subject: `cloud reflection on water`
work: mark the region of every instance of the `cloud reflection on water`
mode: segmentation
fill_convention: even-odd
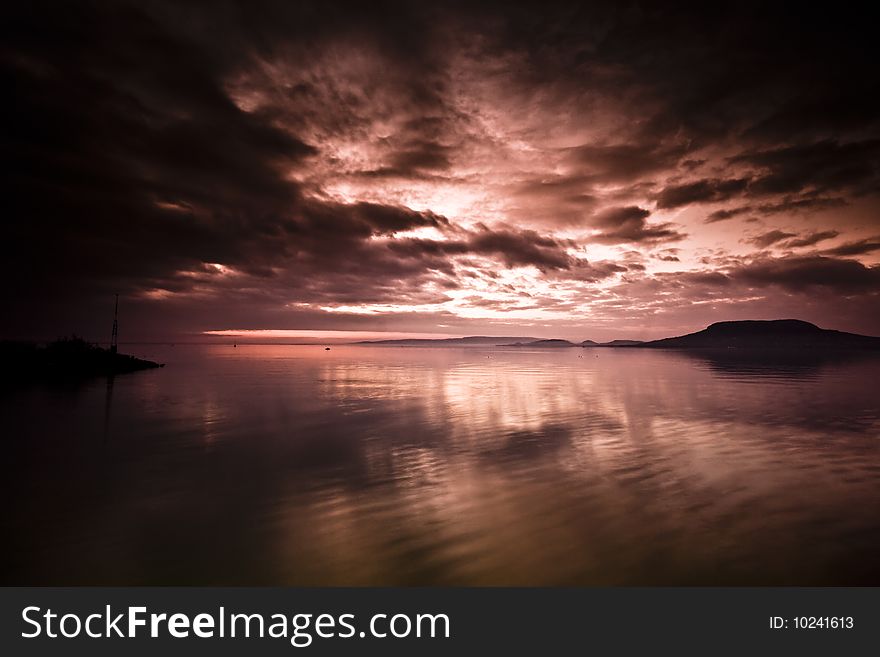
[[[19,467],[11,476],[22,502],[10,519],[6,582],[308,584],[571,584],[878,583],[880,575],[871,555],[880,545],[880,523],[872,511],[880,502],[880,404],[871,387],[878,371],[876,358],[781,366],[756,373],[752,362],[738,367],[727,358],[645,350],[410,349],[354,347],[295,347],[273,346],[182,348],[164,353],[166,369],[115,379],[107,443],[97,441],[106,414],[106,386],[96,382],[75,391],[30,389],[0,401],[16,430],[9,447]]]

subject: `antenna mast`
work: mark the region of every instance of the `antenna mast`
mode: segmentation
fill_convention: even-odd
[[[114,317],[111,338],[110,347],[110,351],[113,355],[117,353],[118,331],[118,293],[115,296],[115,302]]]

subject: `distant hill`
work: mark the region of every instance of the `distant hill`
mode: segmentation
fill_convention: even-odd
[[[540,339],[538,340],[524,341],[507,344],[502,344],[498,346],[513,347],[525,347],[548,348],[573,347],[578,346],[573,343],[562,339]]]
[[[482,336],[469,336],[471,337],[436,339],[400,339],[369,341],[360,341],[352,344],[367,345],[392,346],[496,346],[512,342],[534,342],[540,339],[532,337],[504,337]]]
[[[758,320],[728,321],[715,323],[703,330],[690,334],[645,342],[636,340],[618,339],[601,343],[591,340],[575,343],[561,339],[544,339],[529,337],[474,336],[459,338],[433,339],[406,339],[353,342],[360,345],[431,347],[456,346],[481,346],[551,348],[579,347],[592,348],[674,348],[727,349],[731,348],[798,349],[880,349],[880,338],[824,329],[805,321],[792,319],[778,320]]]
[[[618,339],[607,342],[600,343],[590,340],[586,340],[580,343],[580,346],[589,348],[596,347],[626,347],[637,346],[643,344],[643,341],[632,340]]]
[[[717,322],[701,331],[686,335],[645,342],[639,346],[651,348],[761,348],[784,349],[880,349],[880,338],[824,329],[806,321],[791,319],[783,320],[752,320]]]

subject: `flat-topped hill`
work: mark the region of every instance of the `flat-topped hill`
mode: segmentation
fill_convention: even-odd
[[[880,348],[880,338],[824,329],[805,321],[793,319],[759,320],[729,321],[715,323],[700,331],[686,335],[647,342],[639,346],[648,347],[691,348],[772,348],[776,349],[831,348]]]

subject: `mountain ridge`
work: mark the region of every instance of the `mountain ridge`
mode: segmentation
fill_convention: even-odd
[[[468,336],[459,338],[439,338],[435,339],[425,338],[375,340],[361,341],[350,343],[357,345],[390,346],[441,346],[445,345],[452,346],[481,345],[488,346],[497,346],[503,341],[510,341],[531,342],[541,340],[534,337],[515,336],[511,337],[503,336]]]
[[[351,344],[379,346],[477,346],[559,348],[575,347],[588,348],[601,347],[612,348],[757,348],[792,349],[815,348],[832,349],[880,349],[880,337],[870,336],[823,328],[809,322],[797,319],[780,319],[776,320],[734,320],[715,322],[699,331],[683,335],[647,341],[619,339],[599,343],[589,339],[578,343],[562,339],[548,338],[493,336],[472,336],[457,338],[362,341]]]
[[[508,344],[502,344],[497,346],[512,347],[524,347],[547,348],[559,348],[576,347],[578,345],[567,340],[561,339],[539,339],[533,341],[512,343]]]

